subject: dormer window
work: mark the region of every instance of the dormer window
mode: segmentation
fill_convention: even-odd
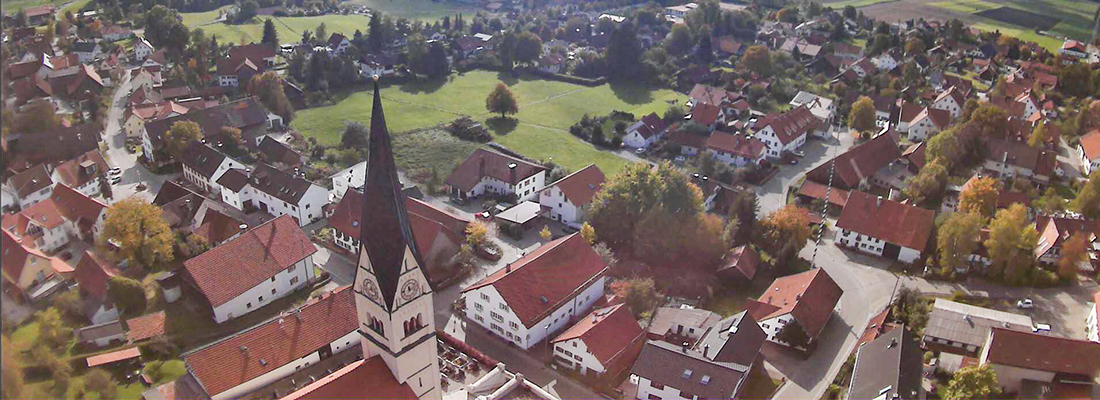
[[[693,370],[689,369],[685,369],[683,373],[682,378],[686,379],[690,378],[693,373]]]

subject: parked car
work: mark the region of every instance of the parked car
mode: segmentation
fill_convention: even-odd
[[[681,165],[685,163],[686,161],[686,157],[681,155],[682,156],[679,156],[675,157],[674,162],[679,165]]]
[[[1036,323],[1034,327],[1033,328],[1033,332],[1038,333],[1043,332],[1047,332],[1051,331],[1051,327],[1049,324],[1043,323]]]
[[[109,174],[113,176],[121,174],[121,169],[118,167],[114,167],[109,170]]]
[[[803,151],[799,150],[796,150],[792,151],[792,154],[797,157],[805,157],[805,153]]]
[[[1020,300],[1016,304],[1018,308],[1023,309],[1032,309],[1034,305],[1032,299],[1028,298]]]
[[[495,261],[499,260],[502,256],[502,252],[499,248],[495,247],[483,246],[477,246],[476,250],[476,254],[480,257],[491,261]]]
[[[645,154],[646,150],[645,148],[638,148],[635,150],[635,154],[640,156]]]
[[[117,176],[110,178],[110,184],[112,185],[116,185],[120,184],[122,180],[121,177]]]
[[[492,214],[487,211],[486,211],[481,212],[476,214],[476,218],[484,220],[489,220],[492,218]]]

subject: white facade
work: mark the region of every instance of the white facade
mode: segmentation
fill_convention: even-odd
[[[834,123],[837,110],[836,102],[828,98],[804,91],[800,91],[789,103],[792,107],[798,107],[804,105],[809,109],[814,116],[822,120],[826,126],[830,126]]]
[[[1100,157],[1090,160],[1084,149],[1084,147],[1079,144],[1077,148],[1078,155],[1080,159],[1081,164],[1081,168],[1084,175],[1089,175],[1093,171],[1100,170]]]
[[[697,396],[690,398],[682,397],[682,392],[678,389],[674,387],[660,384],[655,384],[645,377],[637,376],[638,380],[638,386],[636,398],[640,400],[699,400]]]
[[[276,274],[270,278],[223,304],[213,307],[215,321],[219,324],[228,320],[241,316],[258,309],[275,300],[282,298],[307,284],[314,276],[312,254]]]
[[[135,60],[143,60],[154,52],[154,48],[143,37],[139,37],[133,49],[134,57]]]
[[[766,158],[767,151],[761,152],[759,156],[755,158],[751,158],[740,155],[735,155],[724,151],[720,151],[713,149],[707,149],[707,151],[715,160],[719,162],[735,168],[743,167],[751,163],[758,165]]]
[[[767,147],[766,155],[773,158],[777,158],[781,156],[783,152],[798,150],[806,141],[806,133],[801,134],[787,143],[781,142],[770,124],[757,132],[756,137],[764,142]]]
[[[1095,342],[1100,342],[1100,320],[1098,320],[1098,313],[1100,313],[1100,304],[1092,303],[1086,322],[1086,332],[1087,340]]]
[[[93,62],[96,57],[102,54],[102,50],[101,46],[96,42],[93,47],[88,51],[74,51],[73,53],[77,55],[80,63],[85,64]]]
[[[554,359],[557,364],[568,368],[574,370],[583,376],[587,374],[591,371],[596,374],[602,374],[606,372],[606,366],[602,365],[599,361],[588,349],[584,341],[580,338],[574,338],[570,340],[554,343]]]
[[[71,224],[63,222],[55,227],[48,229],[41,227],[36,223],[30,224],[39,228],[43,235],[35,239],[35,247],[43,252],[50,253],[62,246],[69,243],[70,240],[68,228],[76,228]]]
[[[329,202],[329,192],[322,187],[312,183],[300,200],[298,204],[291,204],[255,188],[250,184],[246,184],[238,193],[226,188],[220,189],[223,201],[233,207],[243,211],[246,203],[250,202],[254,206],[276,217],[284,215],[289,215],[295,218],[301,227],[324,217],[322,207]]]
[[[115,307],[113,303],[103,303],[89,317],[93,325],[103,324],[120,319],[119,318],[119,313],[117,307]]]
[[[553,186],[540,192],[539,201],[541,206],[550,208],[550,219],[562,222],[574,228],[579,228],[585,220],[585,205],[576,205],[566,197],[563,191],[558,186]]]
[[[514,186],[501,180],[487,176],[483,177],[471,191],[467,193],[467,197],[474,197],[479,196],[485,193],[506,194],[515,194],[520,202],[529,200],[534,201],[534,197],[538,196],[538,192],[544,188],[546,171],[540,171],[535,174],[522,180]]]
[[[940,132],[940,128],[932,121],[931,117],[925,113],[914,120],[911,126],[907,126],[907,136],[910,141],[915,142],[922,141]]]
[[[242,170],[247,169],[245,165],[227,156],[223,159],[218,167],[209,179],[193,169],[186,164],[183,164],[183,174],[186,179],[201,188],[215,195],[221,192],[221,186],[216,183],[224,173],[231,169],[238,169]]]
[[[517,346],[525,350],[545,340],[552,334],[566,327],[572,318],[585,316],[593,304],[604,295],[606,276],[601,276],[578,294],[564,302],[560,307],[529,327],[524,325],[493,286],[489,285],[463,293],[466,303],[466,318],[487,329],[496,335],[512,342]]]
[[[876,68],[883,71],[890,71],[898,66],[898,61],[894,59],[891,55],[885,53],[871,59]]]
[[[387,76],[395,74],[395,70],[392,65],[388,67],[381,64],[371,64],[360,62],[358,62],[361,76],[369,78],[375,76]]]
[[[842,230],[836,237],[835,244],[855,249],[865,253],[882,257],[886,242],[854,231]],[[904,246],[900,246],[900,251],[898,257],[900,262],[911,264],[921,257],[921,251],[908,248]]]
[[[639,119],[626,128],[626,134],[623,138],[623,144],[629,147],[640,148],[647,148],[658,140],[664,137],[665,131],[660,132],[650,136],[648,139],[639,133],[639,129],[645,125],[643,120]]]
[[[345,37],[335,48],[331,48],[331,50],[338,54],[343,55],[347,50],[347,49],[351,44],[349,40]]]
[[[2,188],[3,194],[3,201],[2,206],[8,206],[18,204],[20,209],[24,209],[41,201],[47,198],[49,198],[52,193],[53,184],[50,185],[30,194],[23,198],[19,198],[16,189],[4,184]]]
[[[330,193],[330,199],[335,200],[343,197],[346,192],[349,188],[362,188],[365,182],[366,166],[366,160],[339,172],[331,176],[332,185],[333,189]]]
[[[235,87],[239,86],[239,79],[237,75],[218,75],[219,79],[219,86],[226,87]]]
[[[232,388],[212,396],[211,400],[226,400],[238,398],[261,388],[281,379],[285,378],[298,371],[320,361],[320,352],[315,351],[307,355],[290,362]],[[328,344],[333,355],[337,354],[361,342],[361,335],[355,330]]]
[[[959,118],[962,114],[962,105],[956,102],[953,96],[944,96],[932,103],[931,108],[948,111],[953,119]]]
[[[789,312],[766,320],[758,321],[758,323],[767,336],[767,340],[778,344],[787,345],[786,343],[778,340],[776,338],[781,329],[794,319]]]

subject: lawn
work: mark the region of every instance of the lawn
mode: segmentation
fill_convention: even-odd
[[[183,19],[184,24],[189,27],[195,27],[213,21],[218,18],[220,14],[223,10],[227,10],[231,8],[231,4],[220,8],[204,12],[180,13]]]
[[[625,165],[622,159],[608,152],[600,151],[568,134],[567,130],[585,114],[600,116],[616,110],[633,113],[637,118],[652,111],[662,115],[671,100],[683,100],[684,96],[669,90],[649,90],[638,86],[605,84],[597,87],[588,87],[522,75],[518,78],[495,72],[473,71],[449,76],[446,80],[428,82],[422,81],[399,85],[387,86],[382,89],[388,126],[395,137],[408,130],[436,125],[466,115],[485,122],[494,116],[485,111],[482,98],[497,82],[504,81],[516,97],[520,111],[514,120],[502,124],[495,120],[490,124],[496,141],[531,158],[553,160],[575,170],[595,161],[609,175]],[[298,111],[292,126],[307,136],[315,137],[323,144],[337,144],[347,120],[368,124],[372,105],[370,91],[359,91],[346,96],[335,105]]]
[[[460,13],[471,16],[479,9],[462,5],[454,2],[433,0],[352,0],[353,3],[361,4],[390,16],[398,18],[405,18],[433,22],[447,15],[455,15]]]
[[[1047,36],[1037,34],[1032,30],[1026,28],[998,22],[990,20],[984,20],[989,22],[981,22],[969,24],[969,26],[975,28],[986,31],[999,31],[1003,34],[1015,37],[1022,40],[1035,42],[1051,51],[1056,51],[1061,47],[1063,40]],[[1061,26],[1064,22],[1057,25]]]
[[[1002,5],[981,0],[946,0],[930,3],[929,5],[954,11],[967,14],[1000,7]]]
[[[1056,50],[1062,43],[1061,39],[1037,34],[1034,29],[1010,22],[1000,21],[985,17],[976,13],[1001,7],[1009,7],[1059,19],[1060,21],[1049,30],[1049,34],[1085,40],[1091,36],[1092,17],[1098,5],[1094,2],[1065,0],[1004,0],[1000,1],[982,0],[942,0],[926,4],[965,15],[959,16],[971,26],[984,30],[993,31],[999,30],[1004,33],[1025,40],[1034,41],[1051,50]]]
[[[70,12],[75,13],[82,9],[90,3],[91,3],[91,0],[78,0],[69,4],[62,8],[61,12],[63,14],[66,12]]]
[[[274,20],[280,43],[298,42],[303,32],[307,30],[315,32],[317,27],[324,22],[329,33],[341,33],[351,38],[356,30],[366,32],[369,18],[362,15],[342,15],[332,14],[331,15],[304,17],[257,17],[245,24],[235,24],[217,23],[198,27],[208,35],[217,35],[220,44],[232,42],[238,44],[246,44],[252,42],[259,42],[262,38],[264,21],[268,18]],[[200,16],[190,16],[191,21],[196,22],[200,20]],[[216,11],[212,16],[216,18]]]
[[[897,0],[840,0],[842,1],[828,2],[823,3],[824,6],[828,6],[834,9],[841,9],[850,5],[856,8],[860,8],[893,1],[899,1]]]
[[[59,6],[65,3],[65,0],[5,0],[0,3],[0,7],[4,11],[13,13],[20,9],[25,9],[31,7],[53,4]]]
[[[393,139],[395,158],[398,168],[405,171],[415,171],[435,168],[440,177],[444,177],[456,166],[477,149],[484,146],[480,144],[461,140],[441,130],[432,129],[430,130],[423,130],[398,136]]]

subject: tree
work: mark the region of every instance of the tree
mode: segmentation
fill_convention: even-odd
[[[607,78],[627,81],[636,79],[641,71],[641,57],[643,52],[632,23],[628,21],[621,24],[610,36],[605,56],[609,71],[615,71]]]
[[[1047,214],[1054,214],[1065,210],[1066,204],[1066,200],[1059,195],[1054,187],[1048,187],[1041,197],[1040,197],[1031,201],[1031,207],[1040,213]]]
[[[935,198],[939,195],[946,183],[948,173],[946,168],[939,159],[934,159],[932,162],[924,166],[917,175],[908,179],[905,194],[914,200],[914,203],[921,203],[927,200]]]
[[[767,47],[760,45],[756,45],[748,48],[743,57],[743,62],[746,68],[753,72],[765,76],[770,75],[772,67],[771,64],[771,57]]]
[[[958,210],[964,212],[973,212],[984,216],[988,216],[992,214],[996,205],[1001,185],[999,181],[990,177],[982,177],[969,182],[962,188],[959,197]]]
[[[368,145],[368,131],[366,127],[357,122],[349,122],[346,126],[344,132],[341,137],[341,146],[346,149],[366,149]]]
[[[177,160],[182,161],[183,152],[194,142],[200,141],[203,137],[201,131],[200,126],[195,122],[183,120],[172,123],[170,130],[166,132],[164,140],[165,144],[165,150]]]
[[[622,297],[623,301],[637,317],[645,313],[649,312],[657,306],[660,299],[656,289],[654,280],[648,277],[644,278],[640,277],[631,277],[611,284],[613,288],[618,288],[615,294]]]
[[[496,49],[499,55],[502,65],[506,71],[510,71],[514,68],[515,58],[515,54],[517,39],[515,34],[511,31],[508,31],[503,34],[503,38]]]
[[[293,120],[294,116],[294,111],[293,107],[285,93],[283,79],[276,71],[267,71],[265,73],[253,76],[249,81],[247,85],[247,91],[251,94],[256,95],[262,104],[267,108],[283,118],[285,124]]]
[[[979,108],[980,104],[976,99],[972,98],[968,98],[964,104],[962,113],[961,118],[962,121],[969,121],[974,112]]]
[[[101,368],[94,368],[87,373],[85,377],[85,389],[88,391],[98,393],[100,399],[111,399],[117,397],[118,386],[107,371]]]
[[[472,220],[467,226],[465,231],[467,244],[468,244],[475,248],[484,244],[489,241],[490,237],[489,227],[486,223],[476,220]]]
[[[1088,254],[1089,240],[1085,233],[1081,232],[1076,232],[1063,244],[1060,257],[1057,262],[1059,276],[1063,279],[1071,279],[1077,276],[1081,263],[1088,261]]]
[[[323,22],[318,25],[315,31],[315,36],[318,41],[323,43],[327,41],[329,38],[327,30],[327,25]]]
[[[785,324],[777,333],[775,338],[780,341],[786,343],[794,348],[805,348],[808,346],[811,339],[802,326],[797,320],[792,318],[789,323]]]
[[[126,312],[139,314],[146,309],[146,297],[144,289],[139,281],[122,276],[115,276],[108,279],[108,290],[112,301],[119,306]]]
[[[960,160],[962,155],[961,143],[959,142],[956,129],[952,127],[937,134],[928,139],[926,151],[926,159],[931,160],[938,160],[945,168],[950,168],[957,164]]]
[[[275,26],[272,20],[269,18],[265,20],[263,29],[263,33],[261,43],[269,45],[273,47],[279,47],[279,40],[277,31]]]
[[[1008,122],[1008,116],[1007,112],[997,106],[987,103],[979,106],[977,110],[972,114],[968,124],[976,128],[982,137],[999,138],[1003,138],[1009,127]]]
[[[938,230],[936,237],[940,263],[945,275],[964,266],[969,255],[974,253],[979,246],[981,230],[985,225],[985,219],[981,214],[970,212],[956,212],[951,215]]]
[[[912,56],[918,54],[922,54],[925,50],[925,46],[923,41],[918,37],[914,36],[907,40],[905,46],[905,51],[906,55]]]
[[[1046,123],[1040,122],[1036,126],[1033,130],[1029,138],[1028,142],[1029,146],[1038,148],[1043,146],[1049,138],[1049,135],[1047,130]]]
[[[704,35],[700,38],[696,54],[696,58],[701,62],[708,64],[714,60],[714,56],[711,37],[708,35]]]
[[[923,330],[927,323],[931,309],[931,302],[927,301],[922,298],[919,290],[903,286],[898,291],[891,311],[895,318],[902,322],[914,332],[919,335]]]
[[[849,127],[854,130],[860,132],[869,131],[875,129],[875,110],[873,100],[865,96],[861,96],[852,106],[849,115]]]
[[[257,1],[253,0],[246,0],[242,2],[237,20],[242,23],[250,20],[257,15],[257,10],[259,9],[259,5]]]
[[[38,323],[38,336],[40,341],[45,345],[54,348],[61,348],[68,343],[71,338],[72,329],[64,323],[60,310],[54,307],[50,307],[45,310],[36,312],[35,319]]]
[[[130,262],[148,268],[161,264],[170,262],[174,259],[173,248],[175,237],[163,216],[160,208],[152,204],[144,202],[136,197],[131,197],[114,204],[108,209],[100,239],[100,248],[117,248],[117,256]]]
[[[514,53],[515,61],[521,63],[531,63],[537,61],[541,54],[542,50],[542,40],[536,35],[529,32],[525,32],[518,35],[516,39],[516,47]]]
[[[1017,284],[1022,283],[1026,279],[1033,261],[1033,251],[1038,238],[1038,232],[1029,224],[1027,210],[1024,205],[1017,203],[1006,209],[999,210],[989,226],[989,238],[984,242],[992,262],[989,271],[995,277],[1004,276],[1009,283]]]
[[[581,236],[591,245],[595,245],[597,238],[595,229],[587,222],[583,222],[580,232]]]
[[[507,114],[516,114],[518,111],[518,106],[514,95],[503,82],[499,82],[486,98],[486,109],[492,113],[500,113],[502,119]]]
[[[777,12],[776,19],[781,22],[793,23],[797,23],[798,19],[798,11],[797,7],[790,6],[784,8]]]
[[[857,13],[855,7],[851,5],[846,5],[843,9],[843,16],[848,19],[853,19],[853,20],[857,18]]]
[[[1100,171],[1094,171],[1089,175],[1088,180],[1078,193],[1077,196],[1070,205],[1072,209],[1082,214],[1087,218],[1094,219],[1100,218]]]
[[[6,336],[0,336],[0,375],[0,379],[3,383],[0,387],[0,398],[7,399],[15,399],[29,397],[24,393],[25,385],[23,371],[15,357],[17,351]]]
[[[65,314],[74,318],[81,319],[84,317],[83,304],[79,291],[73,290],[69,290],[54,296],[52,301],[52,305]]]
[[[693,41],[691,30],[685,24],[675,24],[672,28],[665,41],[664,46],[668,53],[680,55],[691,48]]]
[[[990,399],[996,397],[1000,392],[996,374],[990,366],[986,365],[984,366],[975,366],[965,367],[959,370],[955,373],[943,395],[944,400],[971,400]]]
[[[550,230],[548,225],[544,225],[544,229],[540,230],[539,235],[542,240],[547,241],[551,240],[553,236],[552,232]]]
[[[37,363],[46,367],[53,382],[51,388],[53,393],[63,394],[67,392],[72,376],[73,370],[72,363],[59,359],[57,355],[56,347],[51,347],[45,343],[39,342],[31,350],[33,358]]]
[[[757,236],[762,240],[758,244],[772,254],[777,254],[785,247],[792,246],[796,257],[798,252],[805,246],[811,235],[811,231],[805,215],[800,209],[792,204],[788,204],[759,221],[764,234]],[[794,259],[789,259],[782,262],[790,262]]]
[[[245,145],[241,130],[230,126],[223,126],[220,131],[220,135],[224,137],[227,140],[229,149],[233,152],[237,153],[244,149],[244,145]]]
[[[375,52],[380,51],[384,48],[386,33],[382,23],[385,17],[380,12],[374,12],[371,16],[368,25],[368,47],[371,52]]]
[[[16,133],[36,133],[49,131],[60,126],[60,120],[56,115],[56,111],[53,105],[48,101],[44,99],[35,99],[24,106],[24,111],[16,115],[14,127]]]
[[[1088,64],[1074,62],[1069,65],[1064,67],[1059,71],[1058,85],[1063,93],[1073,96],[1082,97],[1089,95],[1093,92],[1093,82],[1091,70]]]

